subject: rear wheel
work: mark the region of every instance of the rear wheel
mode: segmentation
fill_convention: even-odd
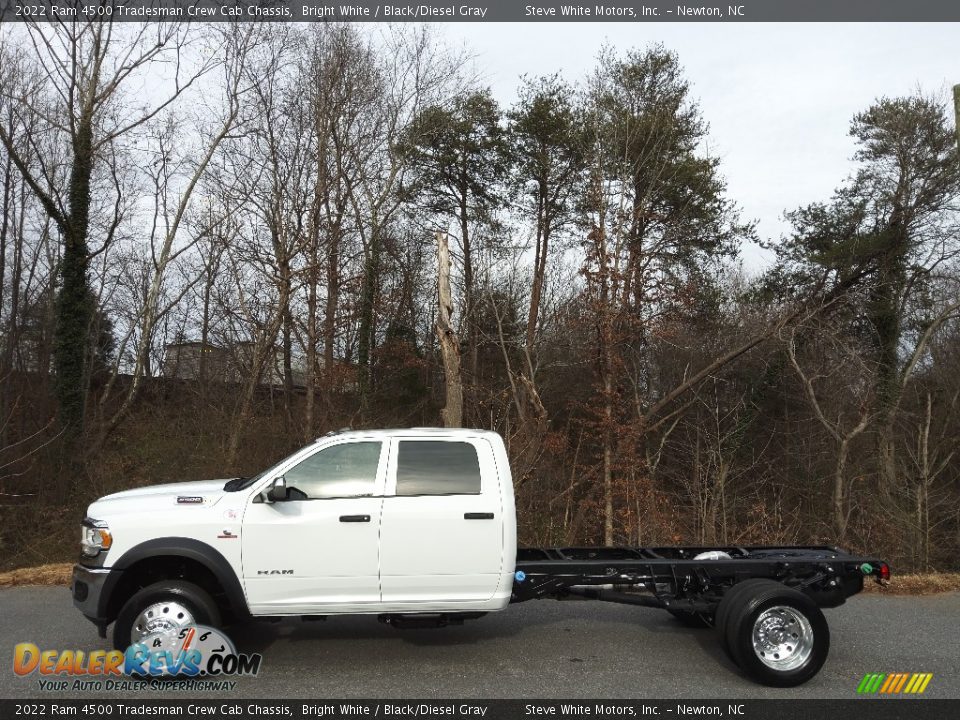
[[[724,636],[731,657],[749,677],[763,684],[780,687],[796,686],[807,681],[817,674],[826,660],[830,642],[828,625],[822,612],[807,595],[771,580],[750,581],[750,586],[733,595],[724,617],[725,627],[717,627]]]
[[[743,594],[753,592],[758,588],[765,588],[770,581],[763,579],[748,579],[735,584],[723,594],[717,609],[714,625],[717,631],[721,646],[733,662],[738,662],[733,656],[728,645],[726,635],[727,621],[731,608],[738,604],[740,598]]]

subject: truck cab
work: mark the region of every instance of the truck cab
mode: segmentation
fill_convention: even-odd
[[[504,445],[498,434],[477,430],[408,429],[340,432],[323,437],[252,478],[152,486],[110,495],[91,504],[84,525],[84,544],[73,585],[74,603],[104,631],[115,620],[114,643],[118,648],[167,626],[203,620],[211,624],[225,617],[346,614],[466,614],[502,610],[510,601],[516,557],[516,526],[512,480]]]

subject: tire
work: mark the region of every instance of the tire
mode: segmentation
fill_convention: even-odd
[[[757,587],[763,588],[771,581],[764,579],[748,579],[734,585],[723,595],[717,609],[714,626],[717,631],[720,644],[727,655],[735,664],[739,664],[738,660],[734,657],[728,645],[726,636],[727,620],[730,614],[730,609],[738,603],[738,598],[745,593],[755,591]]]
[[[822,612],[807,595],[771,580],[755,580],[732,596],[725,617],[725,628],[719,628],[724,634],[729,653],[745,674],[761,684],[777,687],[792,687],[806,682],[818,673],[828,656],[830,640],[828,625]]]
[[[709,616],[701,613],[690,611],[674,610],[668,608],[667,611],[682,624],[687,627],[699,629],[709,628],[713,626],[713,619]]]
[[[722,645],[733,662],[737,665],[741,666],[741,656],[737,650],[736,633],[730,629],[736,618],[741,617],[748,602],[757,595],[767,592],[789,590],[782,583],[768,579],[751,579],[739,583],[731,590],[723,627],[718,627]]]
[[[123,606],[114,625],[113,636],[113,644],[115,648],[122,651],[132,644],[134,637],[145,631],[135,631],[134,623],[143,622],[142,613],[156,612],[156,620],[147,622],[144,626],[145,630],[184,624],[198,624],[215,627],[219,626],[221,622],[220,613],[215,601],[204,589],[190,582],[177,580],[158,582],[143,588],[133,595]]]

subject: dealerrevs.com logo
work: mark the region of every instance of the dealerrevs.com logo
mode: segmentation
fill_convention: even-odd
[[[238,653],[232,642],[221,630],[200,625],[189,625],[149,634],[123,651],[41,650],[33,643],[20,643],[15,646],[13,668],[18,676],[38,675],[38,688],[44,691],[94,691],[159,689],[164,690],[233,690],[236,684],[232,677],[257,675],[262,662],[262,654]]]

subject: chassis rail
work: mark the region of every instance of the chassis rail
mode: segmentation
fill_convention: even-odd
[[[819,607],[835,607],[862,590],[865,576],[882,583],[889,575],[889,567],[879,558],[853,556],[838,548],[827,546],[799,546],[785,547],[751,546],[708,547],[558,548],[519,548],[511,603],[543,598],[563,599],[571,596],[663,608],[675,611],[713,615],[723,595],[736,583],[755,578],[775,580],[809,595]],[[719,559],[695,559],[699,554],[716,551],[730,555]]]

